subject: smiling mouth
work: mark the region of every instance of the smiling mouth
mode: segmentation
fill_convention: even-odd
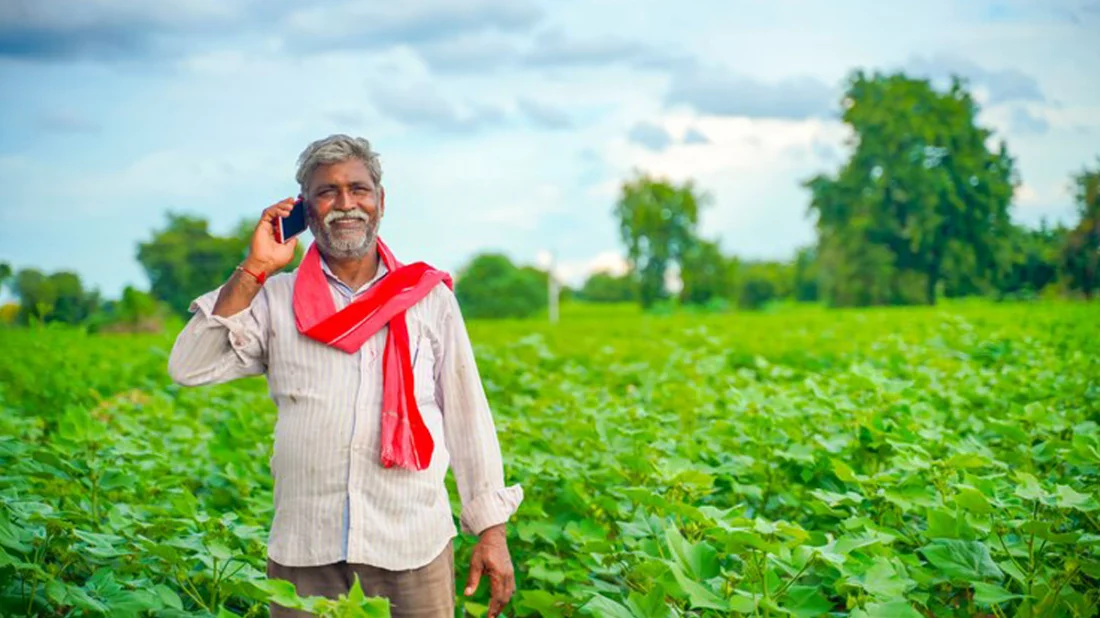
[[[347,219],[334,221],[330,225],[334,228],[354,228],[366,226],[366,222],[358,219]]]

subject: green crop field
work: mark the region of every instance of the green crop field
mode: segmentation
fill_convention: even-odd
[[[527,497],[509,532],[519,586],[508,615],[649,617],[684,616],[978,616],[1097,617],[1100,600],[1100,304],[977,302],[936,307],[830,311],[814,308],[783,308],[768,314],[642,316],[636,310],[567,308],[557,326],[538,321],[470,323],[505,456],[507,481],[522,483]],[[267,615],[266,601],[289,593],[263,581],[266,531],[271,514],[270,441],[276,412],[261,378],[204,389],[172,386],[164,370],[173,335],[89,335],[70,329],[5,329],[0,338],[0,616]],[[479,595],[458,605],[472,616],[484,612],[485,585]],[[458,576],[463,582],[471,538],[458,543]],[[343,602],[344,615],[376,615]]]

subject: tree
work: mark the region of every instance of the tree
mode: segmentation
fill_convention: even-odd
[[[1074,176],[1075,195],[1080,221],[1068,234],[1062,255],[1063,267],[1066,273],[1069,287],[1082,292],[1086,298],[1091,298],[1094,292],[1100,291],[1100,159],[1096,170],[1086,169]]]
[[[1038,229],[1029,229],[1019,226],[1013,226],[1009,242],[1009,254],[1005,262],[1005,267],[997,282],[997,293],[1001,296],[1030,297],[1040,293],[1043,289],[1057,281],[1062,257],[1061,251],[1066,242],[1066,229],[1060,226],[1051,229],[1044,220]]]
[[[476,256],[457,276],[455,293],[465,316],[472,318],[522,318],[531,316],[548,305],[547,273],[529,267],[517,268],[505,255],[489,253]]]
[[[180,315],[186,316],[191,302],[194,298],[223,284],[247,253],[248,241],[237,236],[219,237],[211,234],[206,220],[197,217],[169,213],[167,227],[154,233],[152,240],[139,244],[137,258],[144,268],[151,283],[151,293]]]
[[[4,285],[6,285],[8,281],[13,275],[13,270],[11,266],[6,262],[0,262],[0,289],[2,289]]]
[[[64,271],[47,275],[35,269],[22,269],[14,276],[14,292],[20,299],[18,322],[25,324],[36,319],[45,322],[62,322],[72,324],[81,323],[94,313],[99,305],[99,297],[97,291],[85,290],[78,274]]]
[[[596,272],[589,276],[579,293],[580,298],[592,302],[626,302],[638,300],[637,285],[633,277],[629,274],[617,276],[604,272]]]
[[[698,192],[690,181],[680,185],[645,175],[636,175],[633,179],[624,183],[614,213],[619,222],[622,240],[626,246],[631,269],[639,278],[639,295],[642,305],[647,308],[668,295],[664,283],[667,269],[672,263],[682,263],[685,255],[696,241],[696,228],[700,209],[709,201],[709,197]]]
[[[993,132],[976,125],[978,107],[957,77],[946,92],[937,92],[927,80],[911,79],[901,74],[868,76],[858,71],[851,76],[843,102],[843,121],[853,129],[853,154],[835,176],[820,175],[805,182],[812,195],[810,210],[817,216],[818,248],[822,268],[833,272],[822,278],[825,296],[834,304],[934,303],[945,279],[961,290],[974,289],[995,278],[1005,254],[1002,244],[1011,226],[1008,210],[1016,182],[1014,164],[1002,141],[995,152],[986,146]]]
[[[738,305],[746,309],[759,309],[772,300],[789,297],[793,294],[794,286],[794,265],[776,261],[747,261],[740,264],[738,276],[739,282]]]
[[[803,247],[797,250],[794,265],[794,287],[793,294],[795,299],[802,302],[816,302],[819,297],[819,270],[816,249],[812,247]]]
[[[680,294],[680,301],[685,304],[705,305],[716,299],[730,299],[736,296],[735,280],[737,273],[737,262],[728,258],[722,254],[718,242],[698,241],[689,247],[684,253],[680,274],[683,285]]]

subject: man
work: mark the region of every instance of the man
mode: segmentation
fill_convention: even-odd
[[[454,616],[453,522],[444,478],[451,465],[462,502],[461,527],[480,537],[473,553],[465,594],[472,594],[485,573],[492,589],[489,616],[498,616],[514,591],[513,569],[505,538],[505,524],[523,499],[520,486],[505,487],[499,444],[464,323],[447,275],[422,263],[402,265],[376,234],[386,206],[379,159],[366,139],[335,135],[310,144],[300,156],[297,177],[314,242],[296,271],[276,274],[293,258],[297,239],[284,244],[276,241],[277,218],[289,215],[295,200],[286,199],[266,209],[254,231],[248,256],[223,286],[195,299],[190,308],[195,314],[176,340],[169,362],[169,375],[182,385],[213,384],[264,372],[278,410],[272,459],[275,511],[268,545],[268,577],[294,582],[300,595],[334,597],[346,592],[357,574],[367,595],[388,597],[394,617]],[[273,604],[273,617],[302,614]]]

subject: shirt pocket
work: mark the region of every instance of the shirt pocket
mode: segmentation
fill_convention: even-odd
[[[414,338],[411,351],[413,360],[414,390],[418,404],[429,404],[436,405],[435,396],[435,377],[434,373],[435,357],[430,337],[422,334]]]

